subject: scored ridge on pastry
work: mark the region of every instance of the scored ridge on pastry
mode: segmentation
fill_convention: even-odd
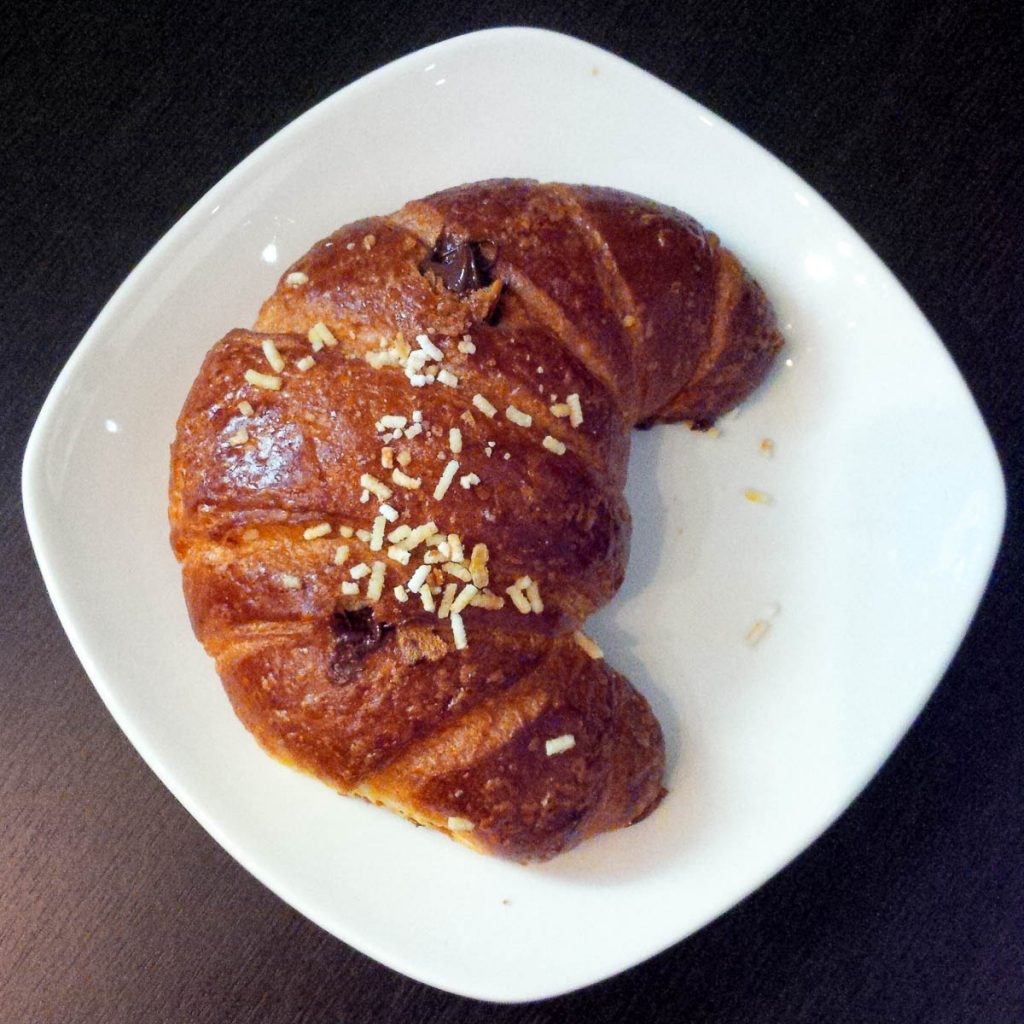
[[[684,420],[703,427],[747,396],[765,376],[782,341],[765,294],[714,235],[677,210],[613,189],[503,179],[460,186],[341,228],[285,271],[251,330],[232,330],[210,350],[181,412],[171,454],[170,521],[192,626],[215,663],[236,714],[269,753],[335,786],[443,831],[477,850],[525,861],[549,858],[592,835],[639,821],[662,799],[662,732],[647,703],[582,631],[587,617],[610,600],[624,579],[631,522],[623,494],[631,428]]]

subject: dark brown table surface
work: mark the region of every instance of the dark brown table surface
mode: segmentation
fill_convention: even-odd
[[[1024,733],[1021,523],[1024,317],[1021,10],[1019,4],[823,4],[738,2],[580,5],[550,3],[393,5],[209,0],[203,4],[8,5],[0,16],[0,116],[3,120],[2,371],[2,667],[0,673],[0,1017],[3,1024],[139,1021],[365,1022],[622,1020],[744,1022],[1024,1022]],[[832,202],[895,272],[937,329],[976,397],[1003,459],[1009,491],[1008,532],[995,574],[968,637],[919,721],[865,792],[826,834],[773,881],[701,932],[624,975],[573,995],[539,1004],[495,1007],[444,994],[385,969],[305,921],[234,863],[163,788],[114,725],[75,658],[48,601],[27,538],[20,507],[19,468],[29,429],[55,376],[103,304],[146,251],[224,173],[294,116],[371,69],[430,42],[477,28],[519,22],[572,33],[619,53],[706,104],[778,155]]]

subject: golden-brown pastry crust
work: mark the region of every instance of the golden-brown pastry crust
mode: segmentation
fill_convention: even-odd
[[[477,849],[523,860],[547,858],[598,832],[630,824],[660,800],[664,754],[660,730],[644,699],[615,670],[585,652],[572,635],[620,587],[628,554],[630,517],[622,495],[631,427],[681,419],[709,422],[747,395],[763,377],[782,342],[766,298],[717,239],[686,216],[648,200],[607,189],[500,180],[461,186],[409,204],[391,217],[369,218],[334,232],[288,269],[251,330],[233,330],[210,350],[182,411],[172,452],[170,523],[193,628],[213,658],[238,716],[268,751],[336,786],[444,830]],[[492,609],[471,604],[462,611],[469,647],[456,651],[451,623],[394,587],[407,583],[428,549],[419,546],[406,566],[339,527],[370,531],[381,500],[365,491],[365,473],[385,483],[399,526],[434,522],[444,536],[458,534],[468,559],[473,545],[486,544]],[[399,362],[424,332],[458,383],[415,386]],[[385,580],[379,599],[341,592],[358,563],[382,563]],[[537,583],[544,609],[523,614],[504,590],[525,575]],[[415,490],[396,484],[383,460],[404,453]],[[458,475],[441,500],[433,492],[449,460],[459,461]],[[306,332],[319,322],[337,342],[314,351]],[[247,383],[251,368],[280,378],[278,391]],[[578,396],[583,422],[555,413],[570,395]],[[431,578],[441,586],[465,583],[437,565]],[[397,437],[379,422],[386,415],[406,417]],[[269,340],[284,366],[275,372],[263,353]],[[482,394],[498,411],[491,419],[472,402]],[[525,427],[504,415],[510,405],[532,419]],[[461,431],[461,452],[449,451],[451,427]],[[323,522],[332,529],[308,540],[306,530]]]

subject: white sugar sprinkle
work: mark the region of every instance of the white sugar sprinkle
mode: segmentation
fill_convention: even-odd
[[[573,635],[575,641],[592,659],[597,660],[603,659],[604,655],[597,643],[580,631],[576,631]]]
[[[280,373],[285,367],[285,362],[272,339],[264,339],[261,344],[262,350],[267,360],[271,367],[276,373]]]
[[[402,524],[389,533],[387,539],[392,543],[396,543],[408,537],[412,532],[412,528],[405,524]]]
[[[470,570],[461,564],[451,561],[443,563],[442,568],[447,574],[451,575],[465,583],[472,583],[472,574]]]
[[[423,352],[432,359],[439,362],[443,360],[445,354],[431,340],[426,334],[421,334],[416,336],[415,340]]]
[[[369,546],[371,551],[380,551],[383,546],[384,535],[387,519],[382,515],[378,515],[374,520]]]
[[[446,618],[449,614],[458,589],[458,583],[451,583],[445,586],[443,596],[437,611],[437,615],[440,620]]]
[[[434,490],[433,495],[435,500],[442,500],[447,492],[459,468],[459,463],[454,460],[450,460],[447,464]]]
[[[379,600],[382,595],[386,569],[384,561],[374,561],[366,595],[369,600],[375,602]]]
[[[415,528],[405,538],[398,542],[406,550],[414,550],[417,546],[425,541],[429,543],[429,539],[437,532],[436,524],[432,521]]]
[[[395,484],[405,489],[412,490],[420,488],[421,484],[421,478],[409,476],[400,469],[395,468],[392,473],[392,479]]]
[[[451,614],[459,614],[471,601],[480,591],[473,583],[467,583],[451,605]]]
[[[530,427],[532,424],[532,417],[528,414],[524,413],[513,405],[509,405],[505,414],[507,419],[516,424],[522,427]]]
[[[406,585],[408,590],[414,593],[418,593],[423,586],[431,570],[430,566],[425,564],[418,567]]]
[[[497,409],[483,396],[479,394],[475,394],[472,399],[472,403],[479,411],[492,418],[496,415]]]
[[[449,548],[451,561],[458,563],[464,561],[464,553],[461,538],[456,534],[448,534],[447,543]]]
[[[452,611],[450,615],[454,641],[456,649],[461,650],[465,649],[468,645],[465,627],[460,612]],[[452,822],[458,820],[465,820],[449,818],[449,828],[452,828]],[[467,823],[470,829],[473,827],[471,823]],[[464,826],[458,830],[466,830]]]
[[[393,492],[388,486],[370,474],[364,472],[360,478],[360,485],[368,492],[372,493],[381,501],[385,501],[390,498]]]
[[[333,334],[323,321],[318,321],[307,331],[307,336],[310,341],[319,340],[328,347],[333,347],[338,344],[337,340]]]
[[[410,561],[411,555],[409,551],[392,544],[387,550],[387,556],[391,559],[398,562],[403,565],[407,565]]]
[[[567,396],[566,403],[570,410],[570,425],[577,429],[583,422],[583,414],[580,399],[578,394],[574,393]]]
[[[575,737],[570,734],[565,734],[555,738],[545,741],[545,749],[547,756],[554,756],[569,750],[575,746]]]
[[[250,384],[261,389],[276,391],[281,389],[281,378],[277,376],[262,373],[252,369],[247,369],[244,376],[246,381]]]

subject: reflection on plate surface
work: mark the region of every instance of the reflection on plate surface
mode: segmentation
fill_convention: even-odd
[[[457,38],[401,59],[337,93],[275,136],[206,195],[149,254],[110,301],[57,380],[31,438],[24,469],[25,511],[52,601],[84,666],[124,732],[173,793],[233,856],[296,909],[362,951],[424,982],[481,999],[523,1000],[563,993],[627,968],[696,930],[769,878],[828,826],[877,770],[934,688],[965,632],[991,568],[1004,522],[1004,486],[990,439],[942,344],[897,282],[848,225],[806,184],[721,119],[633,66],[577,40],[537,30],[499,29]],[[694,214],[732,247],[773,298],[789,343],[770,382],[712,437],[664,427],[635,437],[628,492],[635,520],[633,552],[624,589],[588,626],[611,660],[648,696],[664,727],[669,746],[669,795],[656,813],[637,827],[596,839],[549,864],[527,868],[485,858],[284,768],[262,753],[233,716],[210,662],[191,634],[165,524],[168,448],[178,410],[208,347],[231,327],[247,324],[285,266],[337,226],[459,182],[508,175],[607,185],[645,194]],[[758,645],[744,639],[767,607],[775,615]],[[744,500],[747,487],[771,495],[771,505]]]

